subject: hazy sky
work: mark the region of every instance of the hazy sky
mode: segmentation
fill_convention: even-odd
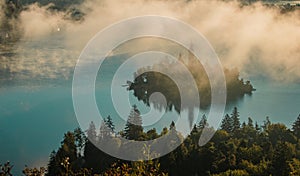
[[[86,14],[83,21],[77,22],[66,20],[64,12],[50,12],[45,6],[41,7],[36,4],[34,4],[20,14],[20,19],[16,24],[22,28],[23,37],[21,41],[17,44],[16,51],[18,55],[13,61],[1,55],[1,65],[0,69],[7,68],[16,73],[25,71],[31,77],[40,76],[54,78],[58,75],[69,78],[70,69],[72,70],[81,51],[90,39],[98,32],[105,27],[126,18],[144,15],[162,15],[177,18],[185,22],[190,24],[206,37],[215,49],[225,67],[237,67],[245,77],[258,76],[262,76],[281,81],[300,81],[300,35],[299,31],[300,27],[300,15],[299,11],[286,14],[281,14],[279,9],[275,8],[268,8],[259,3],[248,6],[242,7],[236,2],[226,2],[198,0],[187,2],[180,0],[165,1],[159,0],[89,0],[77,7]],[[146,47],[139,43],[135,47]],[[4,20],[3,15],[0,15],[0,20]]]

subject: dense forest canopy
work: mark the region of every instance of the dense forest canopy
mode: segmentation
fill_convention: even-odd
[[[118,132],[114,130],[114,125],[110,116],[106,117],[98,133],[95,126],[92,121],[86,133],[87,138],[82,130],[78,128],[71,132],[66,133],[59,149],[51,153],[49,163],[47,168],[32,168],[26,167],[22,172],[28,176],[45,174],[50,176],[79,175],[173,175],[231,176],[248,176],[252,175],[263,176],[267,176],[300,175],[300,145],[299,141],[300,137],[300,114],[293,124],[291,129],[280,123],[272,123],[268,116],[262,125],[255,123],[250,116],[247,122],[240,122],[238,109],[234,108],[231,114],[227,114],[223,119],[220,129],[217,129],[215,134],[211,141],[201,148],[197,144],[199,137],[204,127],[209,127],[206,121],[206,117],[204,114],[202,119],[193,129],[189,136],[184,140],[177,131],[174,123],[170,124],[169,128],[164,128],[159,134],[154,128],[148,131],[144,131],[142,126],[128,123],[123,131]],[[94,145],[98,142],[111,143],[105,139],[108,136],[112,136],[117,139],[121,136],[127,139],[138,140],[144,140],[155,139],[170,132],[177,134],[178,137],[172,140],[181,140],[183,143],[172,152],[157,159],[146,161],[138,161],[134,162],[122,160],[113,157],[100,150]],[[0,176],[9,174],[13,166],[9,163],[5,163],[1,165]],[[122,152],[135,152],[125,147],[129,144],[117,143],[111,146]],[[132,112],[129,116],[129,119],[134,119],[139,121],[140,116],[137,107],[133,107]],[[142,149],[148,151],[147,147]]]

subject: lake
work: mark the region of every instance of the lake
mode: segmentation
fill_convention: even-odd
[[[0,95],[0,163],[10,160],[14,165],[13,173],[19,176],[26,163],[29,167],[40,166],[46,166],[51,152],[59,147],[64,135],[67,131],[72,130],[79,126],[74,112],[72,98],[72,88],[71,75],[68,79],[64,78],[71,74],[74,67],[75,59],[64,59],[64,56],[70,56],[69,51],[65,50],[63,46],[59,45],[59,40],[51,40],[55,44],[51,44],[53,52],[49,52],[49,47],[39,47],[41,41],[33,41],[27,42],[24,48],[17,52],[23,53],[22,57],[12,55],[11,58],[6,59],[7,63],[19,69],[19,72],[13,76],[17,78],[10,79],[9,76],[1,78]],[[277,82],[259,78],[250,78],[251,82],[257,90],[251,95],[246,95],[233,104],[228,104],[225,113],[231,113],[232,107],[237,106],[241,117],[241,121],[245,121],[250,116],[261,125],[266,116],[269,116],[273,122],[280,122],[286,124],[289,128],[300,112],[300,84]],[[115,72],[125,59],[124,55],[117,55],[103,63],[99,72],[100,77],[97,80],[95,93],[98,107],[103,117],[111,115],[118,130],[123,130],[125,123],[116,112],[113,107],[110,94],[110,84]],[[155,124],[145,128],[148,129],[155,127],[159,131],[164,127],[169,126],[172,120],[176,121],[179,115],[175,112],[168,112]],[[140,102],[129,91],[131,104],[137,104],[143,115],[150,109]],[[66,54],[60,57],[56,57],[55,52]],[[28,58],[33,54],[30,53],[41,53],[36,57]],[[33,73],[41,76],[31,79]],[[207,111],[200,111],[200,115],[209,113]],[[129,112],[124,114],[125,118],[128,116]],[[119,86],[126,83],[126,79]]]
[[[74,111],[72,102],[71,81],[61,84],[54,84],[34,86],[16,84],[2,87],[0,93],[0,163],[9,160],[15,165],[14,172],[19,175],[25,164],[32,166],[46,166],[50,152],[57,149],[60,145],[64,133],[77,127],[78,125]],[[233,107],[237,105],[241,117],[241,121],[246,121],[248,117],[251,117],[261,125],[266,116],[270,117],[272,122],[285,123],[289,128],[300,112],[300,84],[275,82],[276,81],[263,80],[253,78],[252,83],[257,90],[251,95],[246,95],[234,104],[228,104],[226,108],[226,113],[230,113]],[[103,116],[111,115],[115,122],[119,130],[123,128],[125,123],[114,111],[110,100],[109,90],[97,87],[96,94],[98,106]],[[159,122],[153,126],[146,128],[148,129],[155,127],[159,130],[165,126],[169,126],[174,117],[178,116],[176,112],[167,112]],[[144,103],[139,102],[133,97],[131,97],[132,104],[137,104],[144,113],[149,109],[142,104]],[[114,69],[112,65],[104,67],[109,70]],[[201,111],[201,115],[208,112]],[[98,80],[103,82],[104,80]]]

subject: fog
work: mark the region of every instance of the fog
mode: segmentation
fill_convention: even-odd
[[[300,35],[299,31],[300,27],[300,15],[299,11],[282,14],[278,8],[265,7],[261,3],[257,3],[250,6],[241,6],[238,2],[234,1],[225,2],[212,0],[212,1],[197,0],[193,1],[173,0],[126,0],[122,1],[114,0],[89,0],[75,7],[85,14],[84,19],[80,21],[73,21],[67,18],[66,12],[62,12],[49,10],[49,6],[40,6],[37,4],[32,4],[20,13],[19,18],[15,23],[21,28],[22,33],[22,37],[14,49],[18,56],[14,59],[9,59],[5,56],[1,56],[2,65],[0,69],[9,68],[10,72],[18,73],[24,73],[25,69],[28,77],[47,77],[54,78],[62,75],[67,79],[71,76],[70,72],[74,67],[81,51],[87,43],[93,36],[104,28],[120,20],[132,17],[144,15],[161,15],[176,18],[185,22],[193,26],[208,39],[216,51],[224,67],[231,68],[235,67],[239,69],[244,77],[249,78],[257,76],[265,77],[273,80],[291,82],[300,81]],[[148,47],[156,44],[147,42],[143,45],[140,41],[134,48]],[[127,50],[117,51],[120,53],[127,52],[133,48],[127,46]],[[2,21],[6,18],[1,9],[0,18]],[[4,0],[1,1],[2,5]]]

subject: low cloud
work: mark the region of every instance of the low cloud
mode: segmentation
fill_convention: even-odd
[[[40,6],[36,4],[30,5],[27,10],[22,11],[20,15],[20,22],[23,32],[23,40],[17,44],[18,48],[17,52],[19,58],[14,62],[8,61],[5,65],[15,72],[26,70],[33,75],[47,75],[50,77],[56,77],[58,72],[65,74],[69,73],[75,65],[79,54],[89,40],[98,32],[104,28],[120,20],[141,15],[160,15],[174,17],[189,23],[205,36],[216,50],[224,66],[230,68],[237,67],[245,77],[263,76],[274,80],[295,81],[300,81],[300,35],[299,31],[300,27],[300,10],[282,14],[278,8],[273,8],[267,7],[260,3],[241,7],[239,3],[235,1],[224,2],[222,1],[205,1],[201,0],[189,1],[177,0],[173,1],[151,0],[127,0],[123,1],[111,0],[89,0],[76,7],[85,14],[84,20],[77,22],[72,21],[66,18],[66,13],[57,11],[49,10],[48,6]],[[136,47],[145,47],[139,43]],[[31,47],[33,40],[36,45]],[[67,78],[72,75],[66,75]]]

